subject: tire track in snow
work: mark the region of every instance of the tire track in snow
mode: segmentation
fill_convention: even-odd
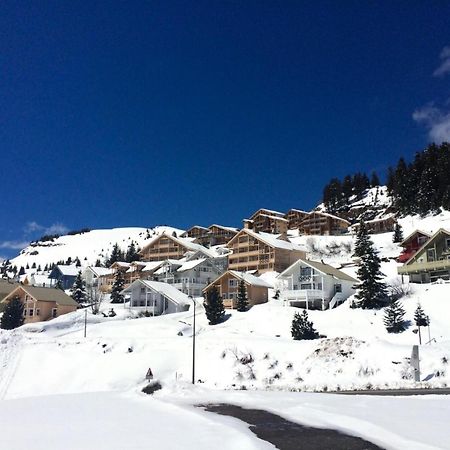
[[[22,351],[22,338],[20,335],[12,334],[9,336],[0,338],[0,400],[5,399],[9,388],[13,380],[20,362]]]

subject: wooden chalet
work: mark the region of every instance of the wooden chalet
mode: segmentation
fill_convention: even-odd
[[[405,264],[397,268],[399,275],[409,275],[410,282],[417,283],[426,283],[435,282],[439,280],[450,280],[450,232],[444,229],[440,229],[427,240],[408,260]]]
[[[299,225],[299,233],[307,235],[341,235],[347,233],[350,225],[350,222],[337,216],[327,213],[316,211],[311,211],[308,215]]]
[[[288,267],[299,258],[305,257],[305,252],[295,245],[284,235],[275,235],[267,233],[257,233],[252,230],[246,229],[242,229],[237,235],[228,242],[227,246],[232,252],[229,256],[229,269],[245,272],[254,270],[259,272],[274,271],[280,272]]]
[[[234,309],[236,305],[239,284],[242,280],[246,287],[246,292],[249,306],[264,303],[268,301],[268,289],[273,287],[263,280],[251,274],[232,270],[228,270],[203,289],[203,292],[206,298],[208,293],[214,286],[218,291],[223,300],[224,307]]]
[[[30,323],[48,320],[76,310],[78,306],[77,302],[60,289],[45,287],[38,287],[26,285],[19,285],[0,301],[5,304],[14,298],[18,298],[24,305],[24,323]]]
[[[397,260],[399,263],[404,263],[410,259],[422,246],[424,244],[430,239],[431,235],[420,230],[416,230],[408,236],[398,245],[404,248]]]

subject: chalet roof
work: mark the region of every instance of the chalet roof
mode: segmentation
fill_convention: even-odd
[[[17,290],[21,289],[38,301],[47,302],[55,302],[61,306],[78,306],[78,303],[69,296],[63,291],[59,289],[55,288],[45,287],[40,287],[25,285],[18,285],[8,296],[9,298],[13,296]]]
[[[278,211],[277,211],[264,208],[260,208],[254,213],[250,216],[250,219],[254,219],[253,218],[261,213],[268,213],[269,215],[273,215],[283,217],[284,215],[285,214]]]
[[[213,224],[208,227],[209,231],[212,227],[216,227],[224,230],[233,232],[237,233],[239,230],[238,228],[225,226],[220,225],[216,224]]]
[[[334,267],[324,263],[316,261],[308,260],[300,258],[290,266],[281,273],[280,273],[278,277],[282,278],[288,273],[297,265],[304,264],[313,268],[323,274],[333,276],[333,277],[341,280],[353,282],[359,281],[349,275]]]
[[[130,267],[131,263],[126,262],[122,261],[116,261],[109,267],[112,268],[119,267],[123,268],[127,268]]]
[[[240,280],[249,285],[270,288],[274,287],[268,283],[260,278],[257,277],[249,272],[241,272],[232,270],[228,270],[215,279],[202,290],[203,292],[207,291],[209,287],[217,283],[221,279],[228,274],[230,274],[234,277]]]
[[[146,280],[136,280],[128,287],[121,292],[124,293],[128,293],[132,291],[133,287],[137,284],[142,284],[146,287],[150,289],[154,292],[158,293],[169,299],[178,305],[188,305],[191,303],[191,299],[185,294],[180,291],[170,284],[162,282]]]
[[[61,273],[62,275],[67,276],[77,276],[80,271],[82,270],[81,267],[77,267],[74,263],[70,265],[59,265],[55,266]]]
[[[176,237],[171,235],[164,232],[160,235],[157,236],[144,247],[141,251],[141,253],[151,246],[163,237],[165,237],[172,240],[185,248],[189,250],[195,251],[199,251],[207,256],[212,257],[216,256],[213,251],[211,251],[205,247],[199,244],[194,243],[191,238],[186,238]]]
[[[402,242],[399,243],[400,246],[404,246],[409,240],[417,234],[421,234],[429,238],[431,237],[431,234],[425,232],[420,230],[414,230],[413,232],[409,234],[406,238],[404,238]]]
[[[445,234],[450,237],[450,231],[441,228],[433,234],[428,241],[423,244],[417,251],[417,252],[412,255],[408,261],[406,261],[404,265],[408,265],[411,263],[422,254],[425,249],[435,242],[435,241],[440,235]]]
[[[281,235],[277,234],[273,234],[261,232],[257,233],[251,230],[244,229],[240,232],[244,232],[257,239],[272,247],[277,248],[288,250],[303,250],[297,245],[292,243],[292,242],[279,239]]]
[[[85,269],[91,270],[97,277],[110,274],[113,271],[109,268],[102,267],[96,266],[89,266]]]
[[[10,293],[20,285],[19,283],[15,283],[5,280],[0,280],[0,302]]]
[[[288,212],[298,212],[300,213],[309,215],[311,213],[307,211],[306,211],[293,208],[291,208],[287,213],[286,215],[290,213]]]
[[[200,259],[187,261],[182,264],[177,270],[177,272],[184,272],[184,271],[192,269],[201,264],[207,260],[206,258],[202,258]]]
[[[160,267],[164,262],[165,261],[154,261],[150,262],[146,262],[145,265],[145,266],[142,270],[143,272],[152,271]]]
[[[243,281],[247,284],[254,286],[272,288],[273,286],[260,278],[250,273],[231,270],[227,271],[235,277]]]
[[[343,218],[326,212],[318,211],[312,211],[308,214],[311,215],[315,214],[327,217],[347,223],[349,226],[350,224],[350,222]],[[309,219],[307,218],[305,218],[305,221]]]
[[[262,213],[261,212],[260,216],[265,217],[267,217],[271,219],[276,220],[287,222],[289,221],[283,217],[276,216]]]

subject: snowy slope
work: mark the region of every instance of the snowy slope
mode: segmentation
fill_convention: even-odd
[[[11,260],[11,264],[19,267],[29,265],[30,267],[35,263],[43,268],[47,264],[55,263],[61,260],[65,261],[70,257],[73,259],[78,257],[83,265],[94,265],[97,259],[103,260],[108,257],[115,243],[119,245],[123,251],[126,251],[132,240],[139,245],[141,248],[157,235],[162,234],[164,232],[171,234],[175,231],[178,235],[184,232],[182,230],[166,226],[159,226],[151,229],[133,227],[98,230],[94,230],[82,234],[61,236],[53,241],[40,242],[30,245],[20,252],[19,256]]]

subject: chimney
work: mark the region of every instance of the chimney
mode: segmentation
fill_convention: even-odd
[[[253,228],[253,220],[249,219],[244,219],[243,221],[244,225],[244,229],[247,229],[252,230]]]

